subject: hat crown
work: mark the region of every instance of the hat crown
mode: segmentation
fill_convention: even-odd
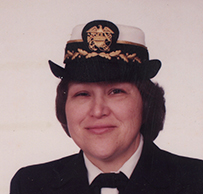
[[[136,44],[140,44],[141,45],[146,46],[145,43],[145,35],[143,31],[139,28],[131,26],[117,24],[117,26],[119,30],[119,36],[117,41],[122,41],[131,42]],[[76,40],[82,40],[82,31],[85,26],[85,24],[80,24],[76,26],[75,26],[72,31],[70,39],[71,41]],[[98,32],[101,31],[101,25],[100,28],[99,27]]]
[[[118,41],[125,41],[139,44],[145,46],[146,46],[145,43],[145,35],[143,31],[139,28],[130,26],[122,25],[118,24],[117,26],[119,29],[120,34],[119,35]]]

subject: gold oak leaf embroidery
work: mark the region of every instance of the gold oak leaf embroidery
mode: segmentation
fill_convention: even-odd
[[[71,60],[73,60],[78,57],[85,56],[85,58],[88,58],[86,59],[93,57],[98,56],[111,60],[112,57],[118,57],[119,60],[120,58],[124,60],[124,61],[128,63],[130,59],[131,60],[134,62],[135,60],[139,63],[141,63],[141,61],[137,55],[136,53],[130,54],[130,56],[127,52],[126,54],[121,53],[121,50],[113,51],[109,53],[101,52],[102,53],[93,52],[89,53],[86,51],[79,48],[78,48],[77,52],[72,51],[71,53],[69,50],[68,50],[65,56],[65,58],[69,59],[71,56]]]

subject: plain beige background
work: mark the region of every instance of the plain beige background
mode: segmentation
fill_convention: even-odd
[[[54,108],[55,89],[59,81],[50,72],[47,61],[50,59],[62,65],[65,44],[69,38],[73,27],[77,24],[86,23],[95,19],[107,19],[115,23],[136,26],[142,29],[146,36],[146,44],[149,50],[151,59],[156,58],[160,59],[163,65],[158,75],[154,80],[165,88],[167,113],[164,130],[159,136],[155,142],[162,148],[177,154],[203,159],[203,32],[203,0],[96,0],[28,0],[0,0],[0,81],[1,85],[0,100],[0,193],[8,193],[10,179],[20,167],[36,163],[44,162],[62,157],[78,151],[71,139],[66,136],[55,117]]]

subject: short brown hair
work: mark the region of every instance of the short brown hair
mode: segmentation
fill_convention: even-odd
[[[140,130],[145,139],[153,141],[158,135],[159,133],[163,128],[164,121],[165,115],[165,103],[164,92],[163,88],[149,80],[146,80],[142,81],[136,81],[135,84],[140,92],[141,96],[142,96],[143,106],[143,116],[142,114],[143,123]],[[70,136],[67,125],[67,123],[65,111],[65,106],[67,98],[68,90],[68,81],[64,79],[62,79],[57,88],[56,105],[56,115],[59,121],[66,132],[69,136]]]

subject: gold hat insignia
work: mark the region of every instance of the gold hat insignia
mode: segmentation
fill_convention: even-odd
[[[99,25],[99,28],[98,28],[95,26],[86,31],[87,33],[87,41],[89,45],[90,50],[97,51],[99,49],[101,51],[108,51],[110,50],[110,46],[112,43],[112,35],[115,33],[108,27],[106,27],[102,28],[102,25]]]

